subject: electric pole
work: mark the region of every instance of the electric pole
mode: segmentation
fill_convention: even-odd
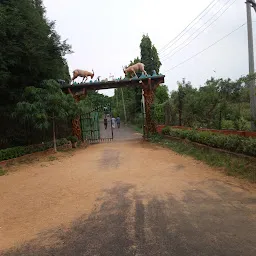
[[[124,101],[123,89],[121,87],[122,99],[124,112],[125,122],[125,124],[127,124],[127,120],[126,109]]]
[[[252,27],[251,8],[251,4],[255,4],[255,2],[254,0],[252,1],[246,1],[247,21],[248,42],[248,46],[249,64],[249,75],[253,75],[254,73],[254,60],[253,41],[253,32]],[[253,79],[249,82],[250,88],[250,104],[252,121],[251,124],[251,129],[254,130],[255,130],[255,126],[256,127],[254,122],[256,121],[256,105],[255,92],[256,94],[255,87],[255,79]]]
[[[143,128],[143,133],[144,135],[144,131],[145,117],[145,102],[144,91],[142,88],[142,104],[143,118],[143,125],[142,130]]]

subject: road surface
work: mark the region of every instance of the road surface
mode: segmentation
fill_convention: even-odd
[[[140,139],[142,136],[142,135],[136,132],[131,128],[129,126],[125,125],[121,122],[120,128],[117,127],[117,125],[115,125],[115,128],[111,129],[111,122],[109,118],[108,121],[107,129],[105,129],[103,120],[100,120],[100,137],[103,139],[112,138],[112,130],[113,132],[113,140],[116,141],[132,140],[136,139]]]
[[[85,149],[79,149],[75,151],[58,153],[54,161],[39,159],[35,162],[12,167],[15,171],[6,176],[0,177],[0,255],[29,256],[63,255],[90,256],[104,255],[108,256],[143,255],[212,256],[251,256],[256,255],[256,186],[244,181],[225,176],[221,171],[213,169],[200,162],[188,157],[181,156],[167,149],[138,140],[118,141],[93,145]],[[130,132],[130,138],[137,138],[137,134]]]

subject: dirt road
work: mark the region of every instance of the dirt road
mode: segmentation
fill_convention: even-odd
[[[17,171],[0,178],[0,255],[30,256],[53,255],[96,255],[122,256],[129,255],[170,255],[189,256],[212,255],[249,256],[256,255],[256,187],[234,178],[225,176],[224,174],[188,157],[183,157],[169,150],[138,140],[132,141],[98,144],[70,153],[57,153],[56,160],[48,162],[39,161],[32,164],[15,167]]]

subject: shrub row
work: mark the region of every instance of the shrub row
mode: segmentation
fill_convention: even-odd
[[[24,155],[42,151],[52,148],[53,148],[53,142],[46,142],[46,143],[38,145],[22,146],[14,147],[1,150],[0,151],[0,161],[6,160],[22,156]],[[59,146],[64,145],[68,143],[68,140],[64,138],[56,141],[58,147]]]
[[[230,151],[244,154],[252,156],[256,156],[256,138],[237,136],[239,135],[226,135],[215,133],[202,131],[190,130],[172,129],[169,127],[165,127],[162,131],[162,135],[168,135],[181,138],[191,140],[189,141],[200,143],[205,145]]]

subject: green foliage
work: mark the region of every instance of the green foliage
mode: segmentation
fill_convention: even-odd
[[[43,129],[47,129],[52,121],[55,120],[69,118],[74,117],[79,114],[79,109],[76,103],[71,95],[67,95],[62,92],[58,83],[53,80],[47,80],[42,83],[42,87],[40,88],[33,87],[33,86],[25,88],[24,97],[24,101],[19,102],[15,111],[14,116],[19,117],[24,119],[28,119],[32,121],[35,128]]]
[[[143,35],[140,45],[141,53],[141,62],[145,64],[145,69],[148,74],[152,74],[153,69],[154,70],[158,73],[159,73],[161,62],[160,62],[157,50],[154,45],[153,46],[151,40],[148,35]]]
[[[0,72],[0,110],[3,115],[5,125],[0,127],[0,148],[2,140],[8,140],[3,144],[12,144],[12,138],[21,141],[20,134],[29,133],[30,127],[24,127],[24,124],[11,118],[14,109],[19,101],[20,101],[26,87],[40,87],[43,80],[55,79],[61,79],[70,80],[69,72],[67,63],[64,57],[66,54],[71,53],[71,49],[66,40],[62,41],[56,31],[54,22],[50,21],[46,18],[44,7],[41,0],[7,0],[0,3],[0,60],[1,65]],[[45,119],[42,115],[40,119]],[[15,126],[12,126],[13,122],[15,122]]]
[[[159,104],[163,104],[165,102],[169,99],[168,87],[165,85],[162,85],[158,86],[155,92],[155,103]]]
[[[156,47],[153,44],[152,49],[152,57],[153,69],[157,72],[155,73],[159,74],[160,68],[162,64],[160,61]]]
[[[164,111],[163,104],[154,104],[153,107],[153,117],[155,121],[159,124],[163,124],[165,121]]]
[[[171,130],[169,126],[167,126],[162,129],[162,134],[165,135],[170,135]]]
[[[54,29],[55,23],[47,21],[41,1],[23,0],[18,1],[14,0],[10,0],[4,4],[0,4],[1,22],[1,46],[0,53],[3,73],[0,74],[0,86],[4,88],[4,92],[7,97],[3,100],[11,100],[11,96],[17,99],[18,95],[12,93],[15,91],[20,92],[24,87],[39,84],[42,80],[49,79],[56,79],[61,78],[66,74],[64,68],[66,64],[65,59],[62,57],[71,50],[70,46],[65,41],[61,42],[60,37]]]
[[[102,107],[109,105],[111,102],[111,98],[107,96],[97,92],[98,91],[89,91],[87,95],[83,100],[83,106],[85,106],[89,109],[93,109],[99,106],[103,106]]]
[[[179,125],[193,127],[197,128],[198,127],[220,129],[235,129],[239,130],[246,129],[250,129],[249,124],[251,120],[249,98],[249,89],[247,85],[242,82],[248,80],[248,75],[235,81],[228,79],[216,79],[212,78],[206,81],[205,85],[200,87],[199,89],[193,88],[190,82],[188,82],[184,79],[180,82],[178,82],[178,89],[172,92],[169,101],[170,109],[166,108],[170,117],[169,121],[171,125]]]
[[[162,134],[177,137],[184,139],[188,139],[193,142],[195,142],[209,146],[226,150],[238,153],[240,153],[252,156],[256,156],[256,138],[237,136],[239,135],[225,135],[216,133],[201,131],[192,130],[172,129],[168,127],[162,130]]]
[[[231,129],[234,129],[234,122],[231,120],[222,120],[221,125],[222,129],[229,129],[227,130]]]
[[[70,136],[66,139],[72,143],[78,142],[78,138],[75,136]]]
[[[47,142],[39,145],[22,146],[4,149],[2,150],[0,150],[0,161],[2,161],[19,157],[24,155],[42,151],[49,149],[53,147],[53,142]],[[64,145],[68,143],[67,139],[63,138],[64,139],[57,140],[57,146],[59,146]]]
[[[43,82],[41,88],[31,87],[25,88],[24,97],[23,95],[24,101],[18,103],[14,115],[16,118],[20,118],[25,121],[30,120],[33,126],[38,129],[43,130],[47,129],[52,123],[53,131],[53,141],[56,142],[56,131],[55,122],[58,120],[63,120],[73,118],[81,113],[83,106],[77,104],[72,96],[64,94],[60,88],[59,84],[53,80],[48,80]],[[54,142],[54,148],[56,151],[56,145]]]

